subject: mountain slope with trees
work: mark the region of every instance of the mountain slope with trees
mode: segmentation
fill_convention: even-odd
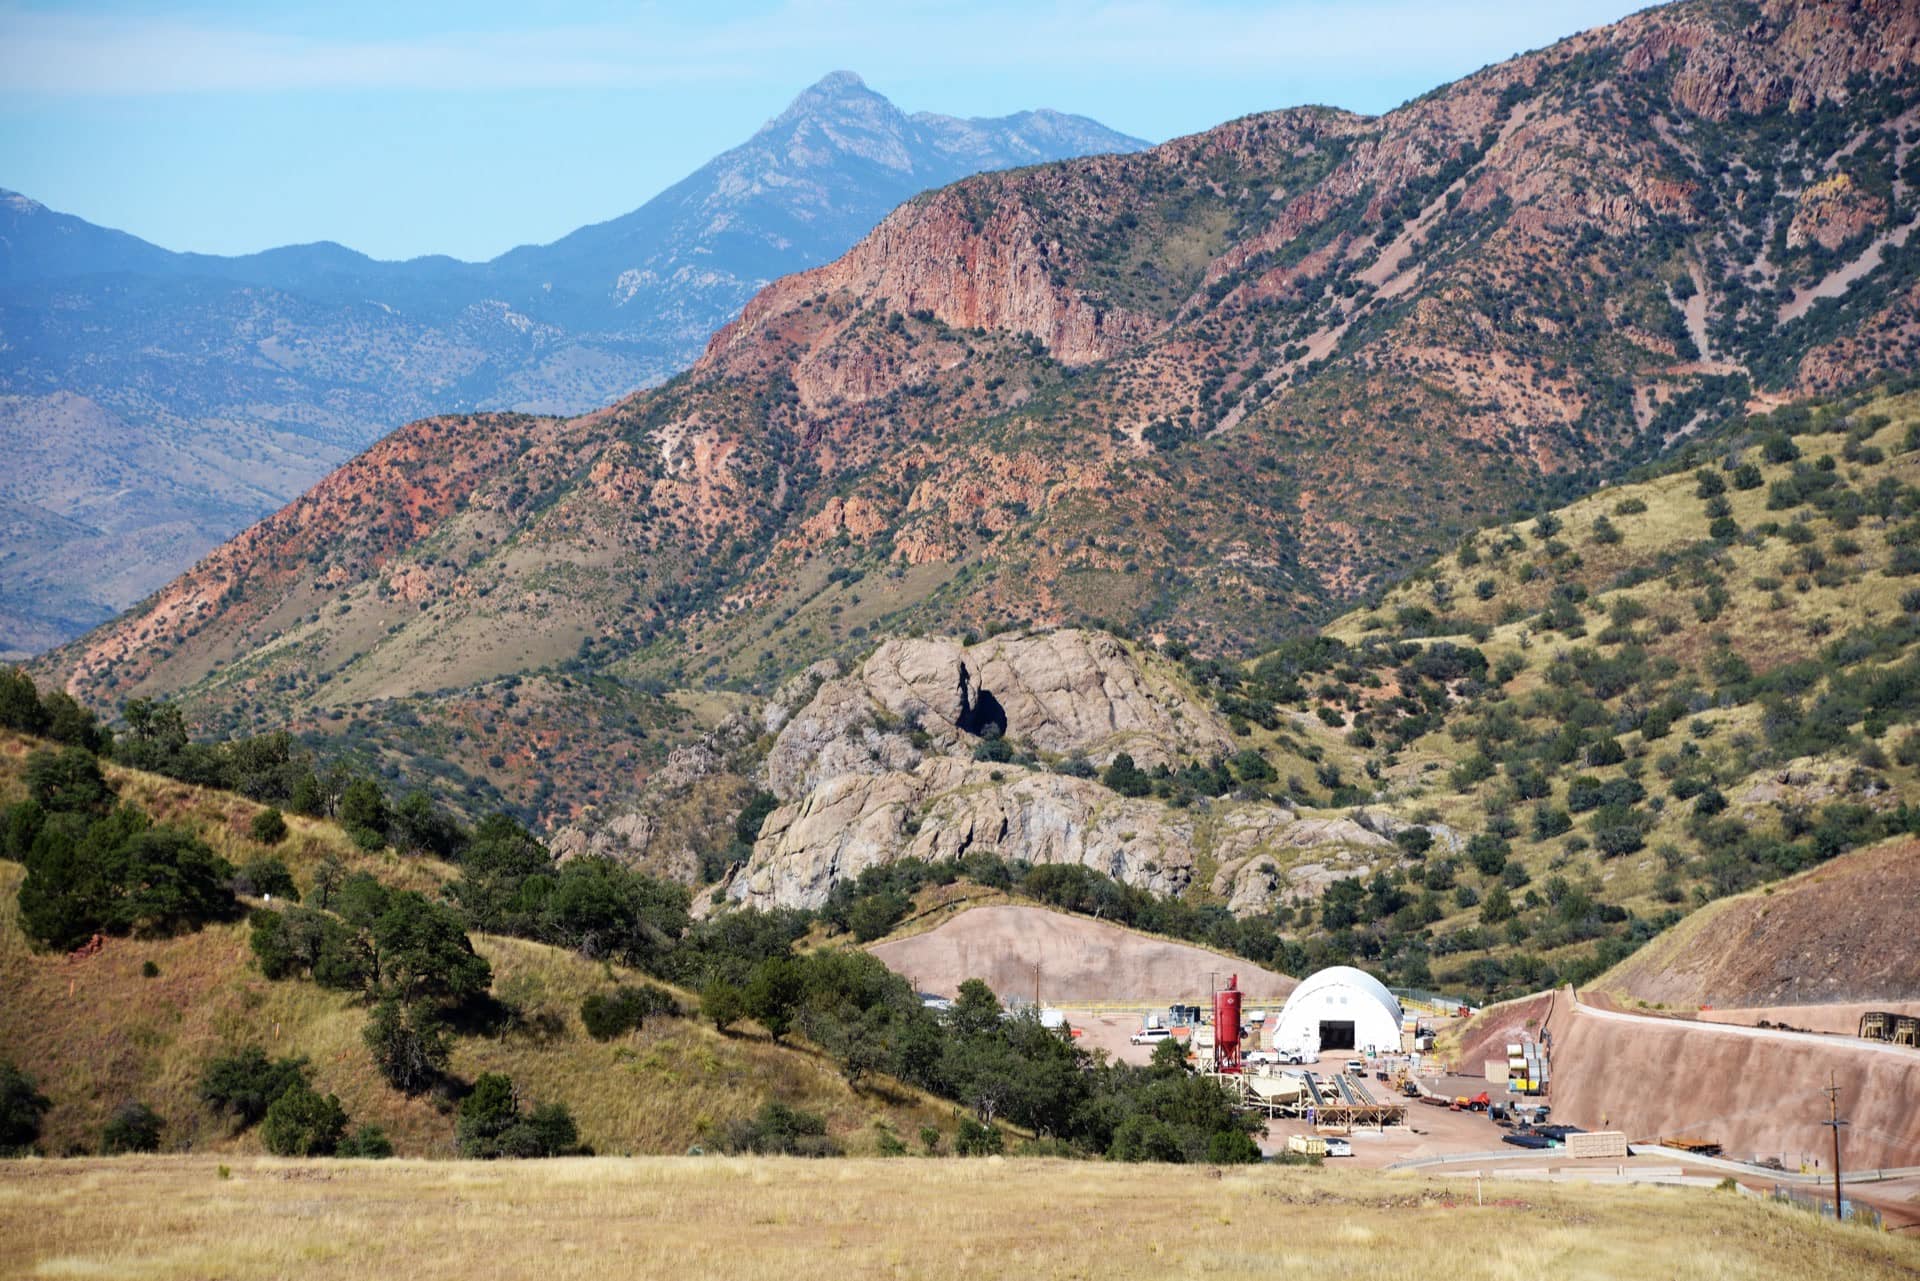
[[[1920,812],[1920,397],[1905,380],[1855,397],[1736,418],[1701,432],[1674,457],[1527,521],[1488,525],[1358,610],[1254,660],[1227,662],[1170,642],[1156,655],[1108,641],[1155,676],[1180,725],[1145,769],[1113,745],[1064,742],[1055,715],[1009,699],[1006,719],[954,732],[937,711],[876,680],[876,672],[915,671],[928,698],[945,689],[940,641],[884,643],[859,676],[797,683],[708,740],[677,772],[586,822],[577,846],[713,885],[708,905],[809,906],[863,936],[890,929],[928,889],[959,878],[1228,950],[1291,973],[1352,962],[1411,987],[1440,986],[1481,999],[1592,978],[1696,909],[1857,851],[1886,887],[1905,883]],[[1808,956],[1873,936],[1856,906],[1783,931],[1736,968],[1805,985]],[[699,819],[687,796],[770,787],[728,830]],[[1037,650],[1036,639],[1013,632],[962,653],[972,671],[983,653]],[[1081,698],[1074,714],[1107,725],[1100,700]],[[1009,675],[979,667],[982,703]],[[1911,963],[1898,948],[1885,956],[1887,976]],[[1060,631],[1053,647],[1083,647],[1086,638]],[[850,687],[872,710],[845,715]]]
[[[909,202],[837,263],[782,280],[753,301],[688,375],[599,414],[538,427],[555,445],[473,472],[457,507],[421,515],[385,475],[389,454],[447,440],[448,420],[407,429],[116,622],[46,659],[40,669],[102,708],[137,692],[179,695],[208,728],[356,731],[360,747],[391,762],[457,761],[465,775],[552,819],[599,799],[603,769],[535,769],[551,750],[605,763],[674,713],[645,691],[691,691],[676,708],[712,707],[709,691],[765,691],[812,658],[861,653],[874,635],[1082,622],[1168,638],[1220,657],[1251,655],[1439,551],[1481,520],[1582,490],[1762,397],[1860,381],[1906,359],[1912,289],[1910,111],[1916,92],[1910,5],[1867,11],[1815,1],[1749,7],[1697,0],[1650,11],[1479,73],[1374,120],[1315,108],[1259,115],[1148,151],[981,176]],[[515,420],[458,420],[454,447],[484,454],[526,429]],[[653,737],[619,769],[657,769],[675,740]],[[402,531],[367,548],[330,530]]]

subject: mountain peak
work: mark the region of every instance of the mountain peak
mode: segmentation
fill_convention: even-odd
[[[838,69],[798,93],[779,118],[786,119],[825,107],[835,108],[879,102],[892,106],[885,97],[869,87],[857,73]]]
[[[837,70],[827,75],[799,93],[782,112],[764,127],[763,132],[815,118],[855,118],[870,121],[895,117],[904,123],[905,117],[887,98],[870,88],[858,74],[848,70]]]
[[[850,70],[841,69],[832,72],[823,77],[804,93],[823,94],[837,94],[849,92],[870,92],[864,81],[857,73]]]

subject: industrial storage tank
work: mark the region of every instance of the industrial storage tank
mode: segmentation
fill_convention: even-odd
[[[1237,988],[1237,974],[1231,976],[1227,988],[1214,993],[1215,1067],[1219,1072],[1239,1072],[1241,1065],[1241,1050],[1240,1041],[1242,992]]]

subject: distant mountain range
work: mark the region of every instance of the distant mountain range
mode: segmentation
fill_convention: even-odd
[[[21,462],[0,475],[0,654],[33,652],[71,637],[127,607],[397,425],[426,414],[487,408],[573,414],[614,400],[692,363],[710,334],[771,279],[835,259],[906,198],[973,173],[1146,146],[1086,118],[1039,110],[991,120],[904,113],[845,71],[816,83],[752,137],[629,214],[477,265],[439,256],[385,263],[328,242],[235,257],[176,253],[0,190],[0,451]]]

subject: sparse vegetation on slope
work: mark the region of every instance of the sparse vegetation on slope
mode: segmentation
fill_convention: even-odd
[[[1644,479],[1608,488],[1527,521],[1483,530],[1370,605],[1248,668],[1191,664],[1257,743],[1277,729],[1306,734],[1342,784],[1326,800],[1375,803],[1457,835],[1454,847],[1404,843],[1370,883],[1335,884],[1318,907],[1318,926],[1375,966],[1409,979],[1494,995],[1592,977],[1693,907],[1917,827],[1920,755],[1907,740],[1920,700],[1920,561],[1909,553],[1920,533],[1920,396],[1906,392],[1781,410],[1710,432]]]

